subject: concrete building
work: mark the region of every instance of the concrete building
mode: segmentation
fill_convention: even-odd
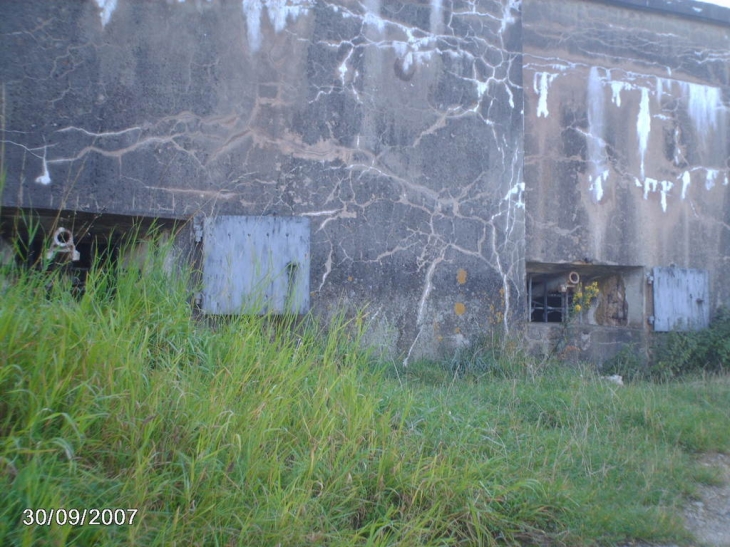
[[[76,0],[65,2],[9,0],[0,3],[2,166],[7,175],[2,201],[3,236],[12,237],[18,213],[37,215],[48,242],[60,226],[70,230],[84,265],[92,258],[94,237],[113,237],[135,219],[189,222],[186,238],[203,253],[203,311],[228,314],[245,308],[248,296],[262,288],[265,309],[311,309],[324,317],[343,306],[369,307],[369,343],[402,362],[451,352],[491,332],[519,336],[537,351],[553,351],[560,340],[580,358],[602,361],[628,342],[643,349],[652,331],[703,327],[716,309],[730,303],[730,200],[727,128],[730,99],[730,9],[679,0],[406,0],[174,0]],[[575,315],[575,291],[595,281],[600,295]]]

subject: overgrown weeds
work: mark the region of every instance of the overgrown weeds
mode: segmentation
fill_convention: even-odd
[[[716,313],[707,329],[696,331],[678,331],[666,333],[656,333],[652,345],[650,359],[648,363],[634,347],[626,347],[610,360],[605,363],[602,369],[606,374],[619,374],[630,381],[635,380],[646,380],[665,382],[691,375],[728,373],[730,369],[730,310],[723,308]]]
[[[409,392],[388,387],[381,368],[371,366],[358,341],[363,321],[338,317],[324,330],[312,317],[299,320],[252,316],[230,317],[207,326],[194,320],[188,300],[190,279],[185,273],[167,273],[162,252],[152,252],[143,270],[118,264],[97,265],[89,275],[82,298],[73,298],[61,273],[18,272],[4,293],[0,310],[0,540],[3,545],[55,544],[154,545],[194,544],[207,545],[486,545],[556,528],[567,501],[526,474],[512,477],[503,475],[504,457],[471,459],[457,446],[434,443],[411,428],[413,400]],[[23,526],[23,509],[138,508],[134,524],[121,526]]]
[[[594,544],[629,539],[686,540],[677,512],[684,495],[691,495],[697,475],[689,454],[697,451],[730,450],[730,383],[703,381],[658,385],[640,383],[622,388],[603,382],[589,372],[551,368],[529,373],[529,359],[511,347],[463,355],[456,368],[416,363],[394,379],[387,367],[372,363],[360,346],[363,318],[339,316],[325,327],[313,319],[246,315],[201,323],[191,316],[189,272],[169,272],[163,251],[151,246],[145,266],[98,264],[89,274],[84,295],[74,299],[61,273],[15,272],[0,301],[0,545],[397,545]],[[24,526],[22,520],[24,509],[138,508],[134,523],[120,526]]]
[[[692,373],[713,373],[730,371],[730,309],[721,309],[714,317],[708,329],[697,331],[669,333],[658,339],[654,352],[654,365],[652,369],[653,377],[661,379],[669,379]]]
[[[552,364],[535,376],[527,371],[507,378],[495,373],[467,375],[454,382],[453,372],[442,366],[419,363],[400,378],[415,397],[411,426],[435,443],[458,446],[474,459],[503,457],[503,476],[530,476],[550,491],[562,493],[570,508],[559,516],[560,541],[578,545],[607,544],[630,541],[687,543],[690,539],[683,527],[681,512],[683,504],[696,493],[697,481],[707,481],[707,474],[694,464],[694,453],[730,451],[730,382],[718,377],[697,377],[681,382],[653,383],[639,380],[623,387],[601,378],[591,368],[573,369]]]

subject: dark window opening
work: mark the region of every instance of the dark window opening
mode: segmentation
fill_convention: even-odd
[[[569,321],[576,321],[582,324],[612,327],[642,327],[645,320],[644,313],[644,293],[643,288],[645,283],[644,268],[640,266],[632,266],[595,264],[587,261],[578,263],[554,263],[526,262],[527,275],[526,282],[529,321],[535,323],[560,323]]]
[[[528,275],[528,292],[530,307],[530,322],[559,323],[568,320],[573,296],[573,289],[580,280],[578,275],[574,271],[567,274]]]
[[[151,226],[167,227],[174,225],[172,221],[117,215],[103,215],[69,211],[56,211],[4,208],[0,217],[0,237],[3,241],[3,247],[16,266],[46,272],[61,272],[69,281],[74,295],[79,297],[83,295],[89,273],[95,266],[114,266],[120,258],[120,249],[130,243],[130,234],[144,235]]]

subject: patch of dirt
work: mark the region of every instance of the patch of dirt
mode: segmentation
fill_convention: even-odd
[[[730,455],[722,454],[708,454],[700,457],[699,464],[719,470],[721,484],[717,486],[700,485],[698,488],[700,500],[691,501],[685,509],[683,516],[687,530],[691,532],[698,541],[692,547],[730,547]],[[619,547],[679,547],[676,545],[663,545],[640,543],[632,543]]]
[[[704,455],[700,460],[701,465],[715,468],[719,470],[722,484],[718,486],[701,485],[699,489],[700,499],[689,503],[684,513],[685,524],[688,530],[693,533],[701,545],[706,545],[710,547],[730,547],[730,455],[720,454]]]

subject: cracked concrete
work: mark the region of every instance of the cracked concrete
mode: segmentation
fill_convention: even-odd
[[[570,0],[528,1],[523,7],[523,78],[525,82],[525,157],[526,261],[535,263],[622,266],[652,267],[673,265],[710,271],[711,309],[730,305],[730,278],[724,265],[730,252],[729,201],[730,162],[728,77],[730,38],[726,19],[713,24],[665,12],[629,9],[607,3]],[[653,294],[644,281],[644,290],[637,290],[623,302],[629,310],[639,310],[638,321],[630,322],[627,329],[609,329],[607,325],[577,325],[578,338],[567,343],[582,350],[580,357],[595,360],[609,357],[627,343],[646,348]],[[537,332],[539,326],[531,324],[528,330],[535,339],[554,337],[555,333]]]
[[[307,216],[311,221],[311,303],[324,316],[341,306],[370,306],[376,345],[405,362],[453,348],[490,329],[514,331],[526,317],[525,262],[562,263],[590,258],[598,264],[705,266],[713,271],[713,308],[730,301],[725,265],[730,242],[728,206],[727,78],[730,46],[726,27],[674,15],[585,0],[298,0],[262,3],[257,0],[205,0],[167,1],[97,0],[49,3],[38,0],[9,0],[0,4],[3,164],[8,174],[3,206],[183,219],[214,214]]]
[[[1,6],[2,85],[5,89],[5,164],[9,170],[4,205],[183,218],[196,214],[301,215],[312,219],[312,305],[325,315],[338,306],[372,304],[374,329],[388,339],[389,354],[407,360],[436,353],[490,327],[489,309],[500,309],[503,328],[510,329],[518,312],[523,273],[522,101],[519,0],[446,2],[340,1],[270,3],[222,1],[144,2],[98,0],[78,3],[6,2]],[[468,271],[468,282],[456,283],[459,270]]]

